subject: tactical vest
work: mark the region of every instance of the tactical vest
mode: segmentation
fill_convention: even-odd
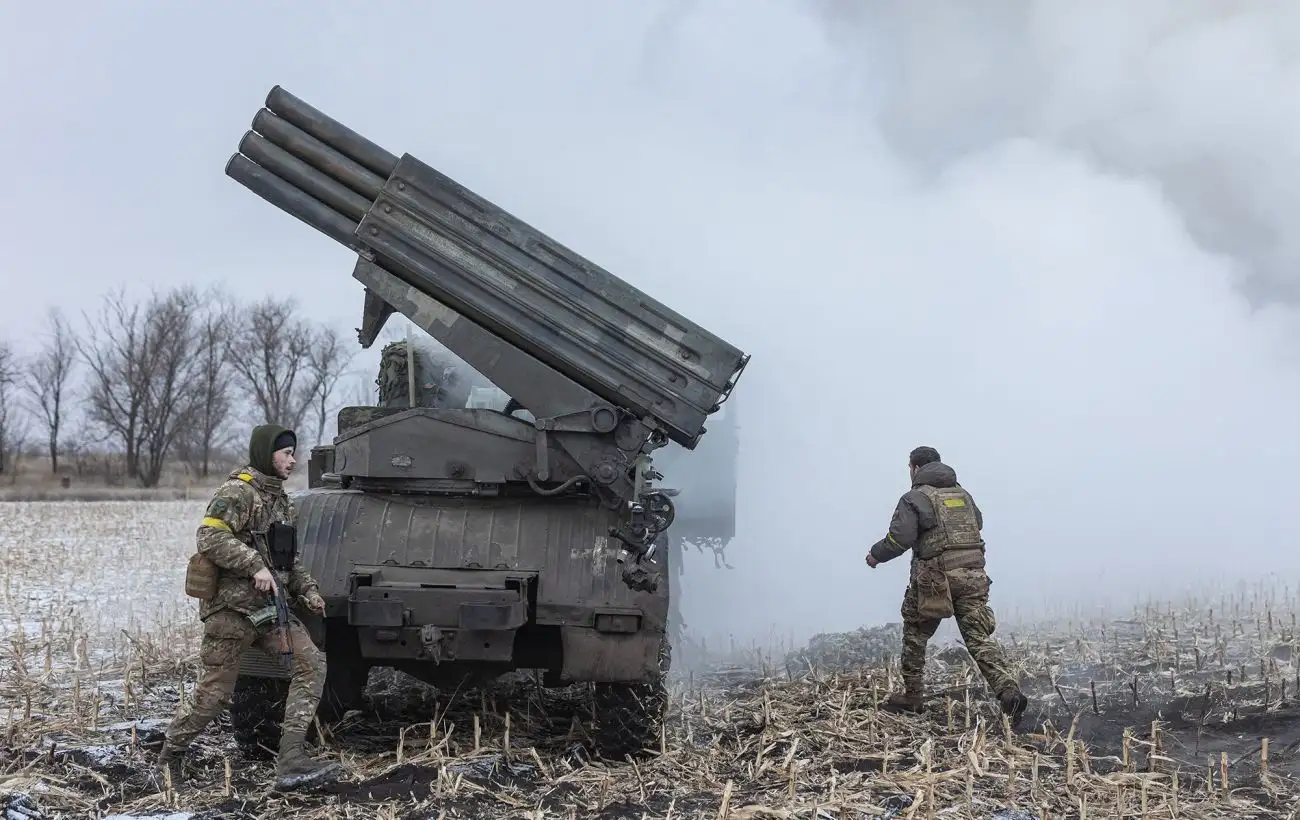
[[[977,521],[971,496],[960,486],[942,489],[929,486],[916,488],[931,501],[935,514],[935,526],[921,533],[913,554],[920,560],[930,559],[949,552],[982,549],[984,544]]]

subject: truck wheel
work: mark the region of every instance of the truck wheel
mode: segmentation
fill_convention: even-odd
[[[666,635],[661,638],[659,654],[659,668],[649,681],[629,683],[622,682],[598,683],[594,687],[595,727],[594,737],[597,754],[609,760],[620,761],[629,755],[636,756],[649,747],[657,747],[668,701],[667,680],[671,657],[671,646]]]
[[[327,622],[325,646],[326,658],[326,677],[317,716],[322,723],[332,723],[342,718],[349,709],[360,708],[364,702],[364,696],[371,666],[362,658],[355,628],[334,619]]]
[[[231,699],[230,712],[231,725],[237,745],[247,757],[264,758],[277,754],[280,738],[281,724],[288,692],[288,680],[247,676],[241,675],[237,680]]]

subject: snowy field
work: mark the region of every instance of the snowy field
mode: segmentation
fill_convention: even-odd
[[[5,644],[45,645],[51,643],[52,661],[97,664],[121,657],[133,640],[155,642],[193,636],[197,606],[182,592],[186,563],[194,547],[194,535],[206,502],[202,501],[162,502],[104,502],[16,502],[0,504],[0,545],[3,605],[0,611],[0,632]],[[171,646],[183,650],[186,643]]]

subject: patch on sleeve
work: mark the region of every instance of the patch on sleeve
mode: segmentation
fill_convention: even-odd
[[[216,498],[208,506],[207,514],[211,517],[222,518],[229,508],[229,502],[224,498]]]

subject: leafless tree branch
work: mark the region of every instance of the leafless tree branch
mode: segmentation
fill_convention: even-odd
[[[25,441],[26,424],[17,411],[16,392],[21,372],[21,366],[18,355],[8,341],[0,341],[0,474],[14,474],[14,457]]]
[[[336,329],[327,326],[318,328],[314,336],[308,359],[308,367],[311,382],[316,384],[315,397],[316,435],[314,440],[317,445],[323,443],[330,414],[330,405],[340,381],[346,374],[355,352],[349,352],[343,337]]]
[[[156,295],[150,300],[145,323],[144,368],[146,390],[137,452],[141,458],[140,478],[144,486],[155,486],[160,479],[168,456],[181,432],[192,423],[198,404],[195,387],[200,369],[196,353],[200,320],[197,315],[202,309],[202,300],[194,288],[178,288],[163,296]]]
[[[144,334],[140,306],[128,304],[125,292],[120,287],[106,295],[97,317],[85,316],[87,328],[84,336],[77,337],[76,344],[80,357],[89,370],[86,397],[86,418],[103,432],[106,439],[114,440],[123,448],[128,478],[137,478],[138,459],[136,450],[139,437],[140,417],[145,399],[146,379],[142,369]]]
[[[121,289],[108,295],[97,322],[88,320],[89,329],[84,339],[77,339],[79,354],[90,370],[87,397],[87,416],[125,449],[127,474],[149,487],[158,484],[169,452],[195,415],[195,375],[200,370],[196,352],[201,299],[192,288],[179,288],[165,294],[153,292],[143,306],[128,303]]]
[[[50,330],[46,341],[25,369],[24,386],[33,407],[33,415],[37,417],[45,433],[52,472],[57,474],[59,470],[59,454],[60,434],[68,405],[70,382],[76,363],[76,348],[74,336],[63,315],[56,307],[49,311]]]
[[[178,455],[185,459],[193,470],[203,477],[209,477],[213,455],[227,443],[228,434],[227,423],[235,406],[235,398],[230,369],[231,343],[239,322],[237,305],[218,290],[203,295],[204,309],[196,321],[195,334],[195,359],[197,371],[194,375],[193,396],[195,403],[190,423],[181,432],[177,445]]]
[[[299,430],[320,388],[310,366],[313,337],[310,323],[295,317],[297,306],[294,300],[269,297],[246,309],[231,342],[228,363],[242,390],[257,409],[263,423],[275,423]]]

